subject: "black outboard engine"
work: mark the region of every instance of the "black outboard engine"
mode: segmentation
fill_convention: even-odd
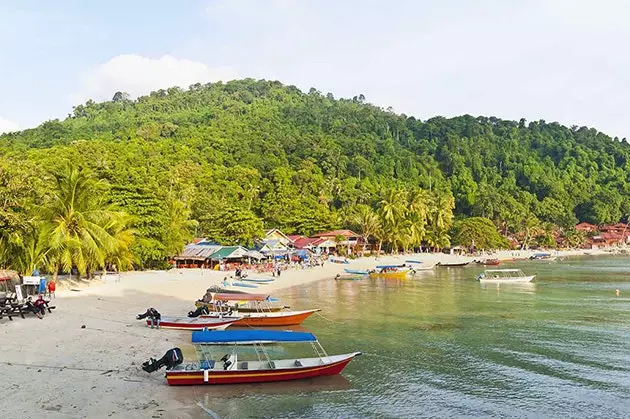
[[[171,349],[167,351],[163,357],[158,360],[151,358],[147,361],[142,364],[142,369],[149,373],[156,371],[161,368],[165,366],[167,370],[169,370],[183,362],[183,356],[182,352],[180,348],[176,347]]]
[[[209,314],[209,309],[206,304],[199,306],[196,310],[188,312],[188,317],[193,318],[198,317],[201,315],[205,315]]]
[[[135,319],[141,320],[147,318],[155,320],[159,320],[161,319],[161,315],[156,309],[152,308],[148,308],[146,312],[142,314],[138,314]]]

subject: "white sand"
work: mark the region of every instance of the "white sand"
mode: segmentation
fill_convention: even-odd
[[[31,315],[25,319],[0,319],[1,354],[0,369],[4,391],[0,399],[0,409],[5,417],[146,417],[163,418],[198,417],[200,407],[189,405],[195,390],[166,386],[162,373],[146,374],[138,366],[151,356],[159,357],[171,347],[180,346],[188,356],[192,355],[189,331],[149,330],[134,316],[152,306],[166,315],[184,315],[193,308],[193,302],[202,296],[209,286],[218,285],[227,273],[194,269],[163,272],[132,272],[121,275],[119,280],[110,274],[105,281],[95,281],[93,286],[76,291],[68,290],[58,291],[54,303],[58,308],[40,320]],[[287,288],[333,277],[345,268],[360,269],[372,268],[377,264],[397,264],[409,260],[420,260],[427,263],[472,259],[440,254],[421,254],[359,259],[347,265],[326,262],[324,267],[285,270],[274,283],[262,285],[255,289],[239,288],[249,292],[270,293],[281,298]],[[535,252],[508,252],[482,256],[506,259],[528,256]],[[582,255],[583,251],[561,252],[557,256]],[[264,277],[250,272],[251,277]],[[312,307],[294,307],[301,310]]]

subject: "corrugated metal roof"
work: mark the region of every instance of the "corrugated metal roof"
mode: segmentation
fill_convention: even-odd
[[[180,254],[173,259],[180,260],[205,260],[211,257],[215,253],[223,247],[216,244],[216,246],[202,245],[186,245]]]
[[[225,246],[220,249],[214,253],[210,256],[211,259],[217,261],[222,259],[239,258],[245,256],[248,250],[241,246]]]

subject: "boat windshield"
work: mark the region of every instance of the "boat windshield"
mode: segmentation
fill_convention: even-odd
[[[484,271],[484,276],[487,278],[506,278],[525,277],[524,272],[520,269],[497,269],[495,270],[488,270]]]

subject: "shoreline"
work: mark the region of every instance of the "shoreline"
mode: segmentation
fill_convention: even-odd
[[[348,264],[325,262],[324,266],[301,268],[291,266],[282,272],[281,277],[273,277],[266,273],[260,274],[246,270],[249,278],[273,278],[274,282],[263,284],[252,284],[257,287],[225,287],[222,283],[224,278],[233,276],[234,271],[218,271],[194,268],[188,268],[154,271],[131,271],[94,279],[90,281],[72,282],[68,285],[58,281],[57,297],[78,297],[87,295],[120,296],[129,291],[149,291],[153,294],[191,301],[191,305],[204,294],[207,288],[214,285],[243,292],[270,294],[285,290],[289,288],[308,284],[344,273],[344,269],[370,269],[376,265],[403,264],[407,260],[417,260],[429,264],[496,258],[503,262],[529,259],[534,254],[543,252],[549,253],[555,258],[622,254],[618,252],[607,252],[603,250],[564,250],[558,251],[528,250],[511,251],[504,250],[475,256],[453,255],[438,253],[419,253],[396,255],[385,255],[378,258],[372,257],[362,257],[354,260],[348,259]]]
[[[131,272],[118,276],[110,275],[103,281],[97,280],[86,288],[58,290],[52,304],[58,307],[41,320],[32,315],[10,321],[6,317],[0,320],[0,337],[3,343],[3,357],[0,361],[0,369],[7,384],[0,406],[7,416],[24,417],[40,416],[63,417],[103,417],[137,418],[199,417],[198,408],[190,405],[190,389],[169,387],[161,374],[148,375],[139,366],[150,357],[159,357],[174,346],[180,346],[186,359],[193,355],[189,331],[149,329],[134,317],[149,307],[155,307],[165,315],[184,315],[193,308],[194,301],[202,296],[207,288],[220,282],[229,272],[190,269],[186,270]],[[281,301],[291,302],[293,291],[287,292],[293,287],[302,287],[327,278],[331,279],[346,268],[359,269],[371,268],[376,264],[400,264],[407,260],[421,260],[426,263],[461,260],[465,257],[440,254],[412,254],[353,260],[348,264],[325,263],[323,267],[287,270],[271,284],[244,290],[278,296]],[[481,256],[508,259],[526,256],[525,252],[505,252]],[[559,257],[584,255],[584,251],[558,252]],[[593,251],[593,255],[610,253]]]

